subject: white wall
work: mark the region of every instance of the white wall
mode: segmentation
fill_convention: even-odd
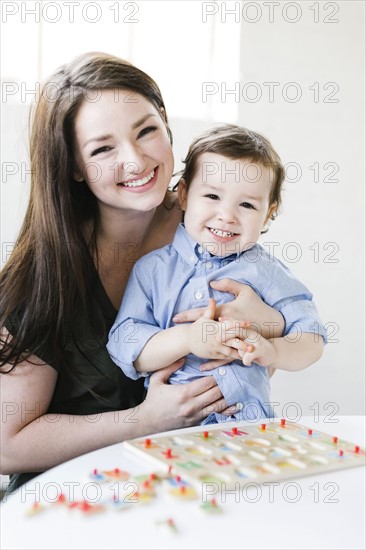
[[[128,41],[117,39],[126,27],[115,25],[104,39],[101,24],[67,27],[67,55],[62,56],[61,28],[57,23],[46,33],[47,43],[42,42],[41,63],[34,44],[11,64],[12,48],[2,49],[5,66],[14,68],[14,78],[37,79],[51,60],[42,53],[50,48],[58,48],[54,66],[87,49],[104,50],[130,58],[157,79],[175,117],[172,121],[177,166],[193,136],[218,121],[236,122],[262,132],[271,139],[285,163],[292,163],[301,169],[301,176],[296,183],[296,169],[289,170],[283,198],[283,211],[261,243],[280,243],[275,249],[279,257],[312,289],[323,320],[335,333],[320,362],[307,370],[293,374],[278,372],[273,379],[273,400],[281,403],[277,410],[295,416],[299,406],[304,414],[311,414],[318,407],[320,414],[363,414],[365,409],[364,344],[364,162],[364,3],[355,1],[342,2],[282,2],[274,7],[274,21],[270,22],[269,4],[261,2],[208,2],[149,2],[149,17],[144,16],[147,2],[136,2],[140,9],[141,23],[136,24]],[[12,243],[19,228],[27,198],[28,182],[21,170],[1,183],[1,222],[2,262],[6,256],[7,243]],[[26,127],[28,106],[13,99],[3,104],[2,139],[3,162],[19,164],[26,161]],[[237,33],[238,25],[241,32],[240,52],[234,51],[228,37]],[[203,99],[204,82],[211,82],[218,93]],[[207,25],[214,30],[211,50],[201,42],[209,39]],[[320,163],[320,181],[314,181],[314,163]],[[319,82],[319,102],[314,101],[314,90],[309,88]],[[206,70],[211,51],[215,51],[216,61]],[[275,83],[273,101],[269,100],[269,82]],[[319,23],[313,21],[317,14],[309,6],[319,6]],[[224,94],[229,89],[239,91],[239,97]],[[299,90],[302,94],[298,102],[290,101]],[[225,12],[225,6],[238,11],[230,15]],[[90,33],[84,43],[80,33]],[[255,93],[261,95],[257,102],[252,101]],[[334,168],[333,181],[326,181]],[[299,404],[286,409],[286,404],[292,402]],[[301,16],[297,22],[289,23],[299,15],[301,9]],[[3,79],[9,80],[9,68]],[[302,256],[291,262],[296,253]],[[52,43],[53,34],[58,40]]]

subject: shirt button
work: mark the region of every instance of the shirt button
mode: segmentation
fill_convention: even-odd
[[[199,253],[202,253],[203,251],[203,247],[202,246],[198,246],[198,249],[197,249]]]
[[[199,300],[203,298],[203,295],[201,291],[197,290],[196,292],[195,290],[194,297],[198,300]]]
[[[236,407],[238,410],[242,410],[244,407],[243,403],[242,402],[238,402],[236,405]]]
[[[210,262],[206,262],[205,265],[205,267],[208,269],[212,269],[213,267],[213,263],[209,261]]]
[[[218,371],[221,376],[224,376],[226,373],[226,369],[221,367],[220,369],[219,367],[219,371]]]

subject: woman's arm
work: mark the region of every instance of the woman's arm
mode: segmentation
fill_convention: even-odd
[[[167,380],[174,370],[182,366],[182,361],[160,371],[152,376],[148,393],[144,402],[134,409],[101,413],[96,421],[96,416],[92,415],[92,423],[89,416],[47,414],[57,380],[57,372],[50,366],[33,356],[15,367],[11,372],[1,375],[1,406],[2,416],[0,472],[4,474],[42,471],[87,452],[128,439],[162,431],[184,427],[200,423],[213,408],[218,412],[222,412],[227,406],[213,377],[206,377],[184,385],[167,385]],[[234,412],[228,409],[225,414]]]
[[[217,317],[226,317],[236,319],[248,320],[255,329],[265,338],[282,337],[284,328],[284,319],[280,312],[269,306],[263,302],[250,286],[235,281],[230,279],[222,279],[217,281],[213,281],[209,284],[216,290],[232,293],[235,296],[234,301],[216,306],[216,313]],[[202,316],[205,308],[198,308],[179,313],[173,318],[173,322],[178,323],[191,322],[196,320]]]

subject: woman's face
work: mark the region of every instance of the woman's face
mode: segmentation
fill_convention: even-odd
[[[144,96],[125,90],[103,90],[91,101],[84,100],[77,113],[74,124],[75,138],[75,154],[78,170],[74,177],[78,181],[85,181],[99,202],[100,208],[126,210],[149,211],[159,205],[163,200],[172,175],[174,162],[172,150],[165,124],[156,108]]]

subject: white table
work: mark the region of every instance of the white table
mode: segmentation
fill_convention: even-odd
[[[222,515],[202,514],[196,501],[176,501],[165,492],[148,504],[119,512],[112,510],[88,517],[77,510],[69,511],[62,505],[28,518],[26,512],[39,494],[49,501],[61,490],[69,496],[74,486],[74,498],[79,498],[86,487],[88,473],[94,469],[112,469],[118,467],[135,475],[154,471],[154,466],[131,454],[118,444],[79,457],[50,470],[34,479],[1,505],[2,549],[116,549],[129,548],[173,549],[177,548],[222,549],[331,549],[365,549],[365,468],[361,467],[308,477],[296,478],[277,485],[260,486],[235,494],[227,494]],[[310,427],[364,445],[365,417],[345,416],[331,419],[331,424],[323,418],[302,417],[298,422]],[[179,531],[175,533],[157,527],[155,521],[173,517]],[[98,497],[93,483],[88,486],[90,499]]]

